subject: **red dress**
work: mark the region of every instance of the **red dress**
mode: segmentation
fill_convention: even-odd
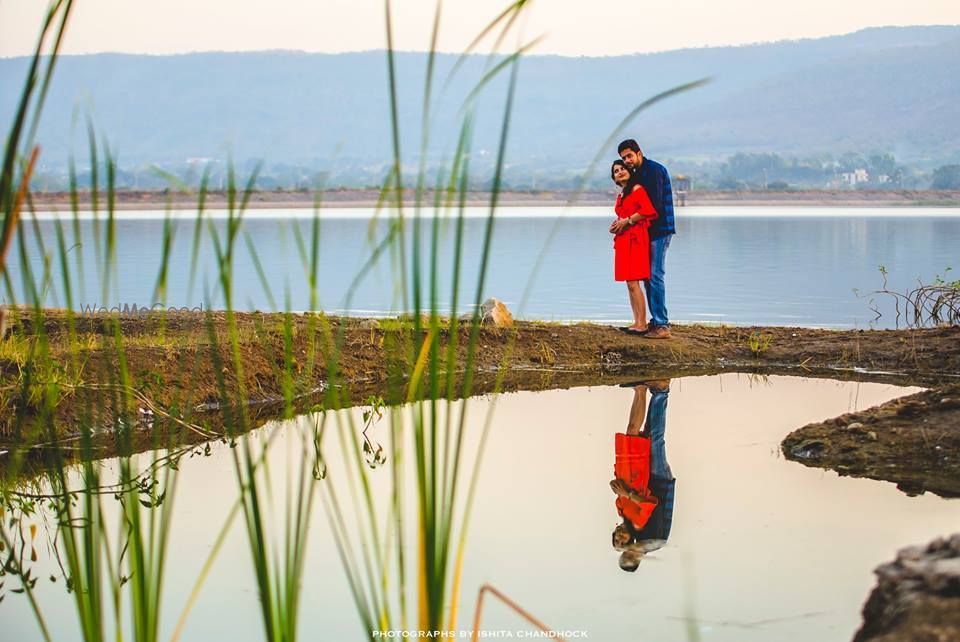
[[[658,500],[649,489],[650,471],[651,443],[648,437],[628,435],[624,433],[615,433],[615,466],[614,475],[642,497],[642,502],[627,497],[617,496],[616,505],[619,515],[629,520],[636,530],[642,530],[658,504]]]
[[[641,220],[614,237],[615,269],[615,281],[646,280],[650,278],[650,245],[648,229],[649,225],[657,216],[657,212],[643,187],[638,187],[624,198],[622,193],[618,195],[615,206],[615,211],[619,219],[627,218],[635,214],[642,214]]]

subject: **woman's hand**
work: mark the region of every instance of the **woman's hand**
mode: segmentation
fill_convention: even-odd
[[[616,495],[624,497],[629,497],[631,490],[627,484],[623,480],[619,479],[615,479],[610,481],[610,488]]]
[[[626,498],[638,504],[647,503],[657,503],[656,497],[651,494],[644,495],[629,487],[625,481],[621,479],[615,479],[610,482],[610,489],[618,496]]]
[[[612,223],[609,229],[610,233],[614,234],[618,234],[624,231],[632,225],[627,217],[622,219],[618,219]]]

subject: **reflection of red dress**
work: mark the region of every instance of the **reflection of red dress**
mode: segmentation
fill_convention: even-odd
[[[615,206],[615,212],[620,219],[629,217],[638,213],[644,217],[638,222],[614,237],[615,265],[615,281],[645,280],[650,278],[649,223],[657,217],[657,212],[643,187],[638,187],[625,197],[619,193]]]
[[[651,442],[648,437],[628,435],[618,432],[615,436],[615,477],[625,483],[642,497],[643,501],[639,503],[627,497],[617,496],[616,503],[619,515],[629,520],[636,530],[642,530],[658,504],[658,499],[649,491]]]

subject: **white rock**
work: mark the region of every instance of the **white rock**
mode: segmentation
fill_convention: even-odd
[[[481,324],[492,324],[497,327],[504,328],[512,327],[514,322],[512,315],[503,302],[495,298],[489,298],[481,305]]]

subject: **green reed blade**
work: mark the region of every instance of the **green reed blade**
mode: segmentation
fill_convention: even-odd
[[[202,234],[202,226],[209,183],[210,175],[210,164],[205,167],[200,183],[198,191],[198,198],[197,215],[194,223],[193,232],[193,239],[187,290],[186,296],[189,301],[191,299],[196,276],[200,245]]]

